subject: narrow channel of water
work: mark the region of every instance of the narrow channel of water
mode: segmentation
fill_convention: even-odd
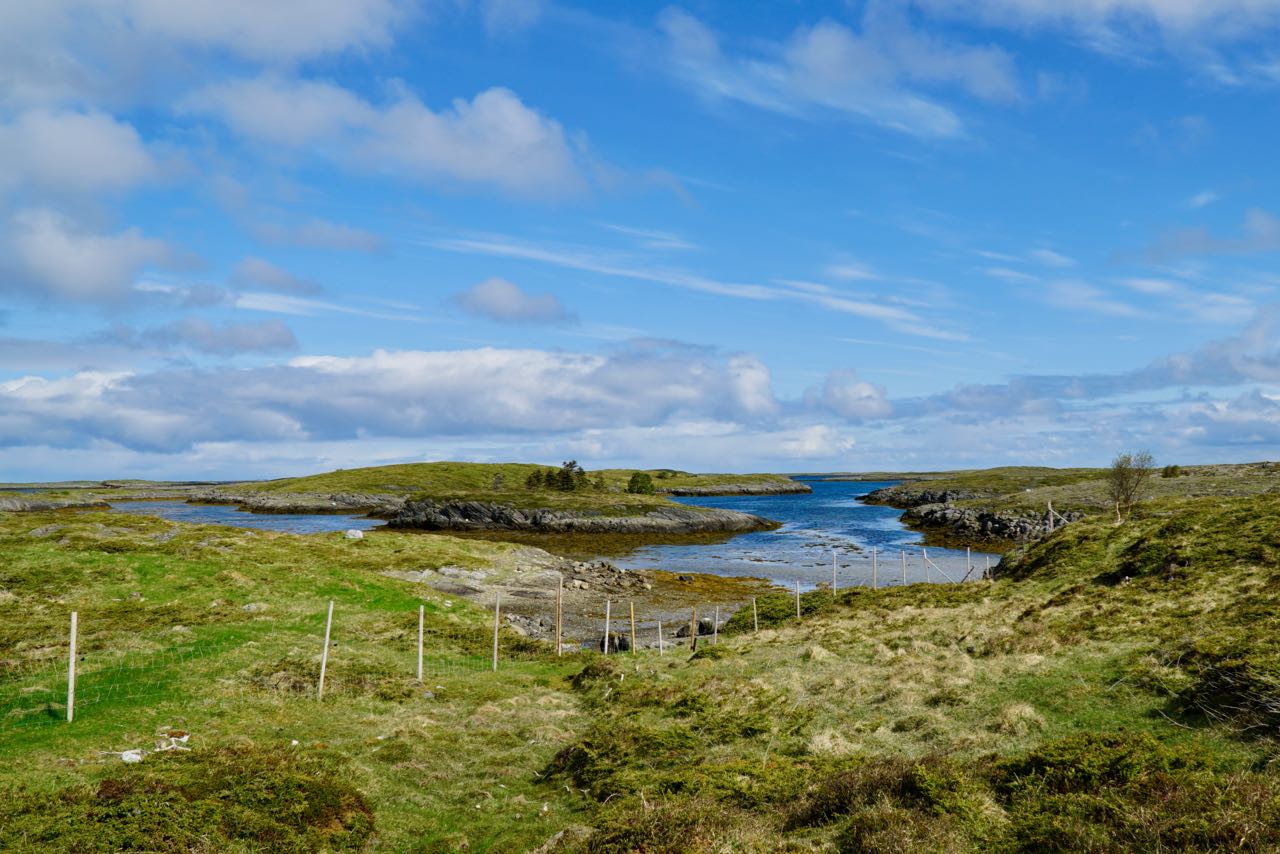
[[[895,482],[845,482],[800,478],[814,490],[811,494],[789,495],[694,497],[676,499],[686,503],[748,512],[783,523],[778,530],[745,534],[718,545],[659,545],[644,547],[614,562],[628,568],[764,577],[789,587],[799,581],[802,589],[812,589],[821,583],[831,584],[834,555],[838,586],[871,584],[873,572],[879,585],[902,584],[904,555],[907,583],[961,579],[970,570],[966,551],[928,547],[927,554],[932,566],[924,560],[920,534],[905,527],[900,520],[903,511],[894,508],[864,504],[859,500],[870,492]],[[974,575],[999,561],[999,555],[973,552]],[[877,551],[877,568],[873,570],[872,548]]]
[[[196,524],[213,524],[262,530],[274,530],[300,534],[332,532],[353,529],[367,530],[383,524],[382,520],[353,515],[327,514],[259,514],[242,511],[231,505],[192,504],[174,500],[146,500],[142,501],[116,501],[111,503],[111,509],[121,512],[157,516],[175,521]]]

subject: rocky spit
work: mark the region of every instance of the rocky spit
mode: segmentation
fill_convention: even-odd
[[[389,527],[428,530],[506,530],[545,533],[631,534],[677,534],[739,532],[769,529],[774,524],[760,517],[736,511],[674,505],[657,508],[641,514],[612,516],[595,511],[573,511],[536,508],[526,509],[490,502],[417,500],[407,502],[390,518]]]
[[[1074,523],[1085,515],[1075,511],[1060,512],[1057,519],[1051,520],[1047,511],[1029,511],[996,510],[971,506],[959,506],[953,502],[989,499],[991,495],[969,490],[934,490],[906,485],[899,485],[874,491],[863,499],[865,503],[885,505],[905,510],[901,521],[913,528],[930,531],[939,531],[950,537],[967,542],[1002,542],[1025,543],[1043,536],[1063,524],[1062,518]]]

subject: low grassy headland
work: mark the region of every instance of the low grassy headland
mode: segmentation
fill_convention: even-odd
[[[902,522],[924,533],[927,545],[956,546],[974,545],[1002,550],[1040,536],[1049,531],[1048,505],[1069,521],[1113,512],[1106,486],[1107,469],[1080,468],[1005,467],[981,470],[919,473],[878,473],[874,475],[841,475],[838,479],[901,480],[899,485],[874,491],[864,501],[906,509]],[[1143,497],[1250,496],[1280,489],[1280,463],[1263,462],[1233,465],[1168,466],[1156,472],[1143,488]]]
[[[710,494],[807,491],[807,487],[780,475],[700,475],[664,470],[645,471],[652,491],[627,491],[636,470],[565,471],[527,464],[487,464],[438,462],[343,470],[313,476],[243,484],[204,490],[193,494],[193,500],[232,503],[257,512],[363,512],[390,520],[393,527],[461,531],[493,530],[559,534],[639,534],[672,535],[738,532],[768,528],[772,523],[749,514],[677,504],[667,494]],[[563,474],[566,480],[558,486],[553,478]]]
[[[759,634],[743,608],[722,628],[720,645],[679,652],[556,657],[547,646],[504,630],[500,672],[487,671],[492,615],[410,579],[425,568],[481,570],[521,547],[437,535],[376,532],[362,540],[249,532],[94,513],[0,514],[0,684],[6,713],[0,718],[0,850],[184,850],[595,851],[1271,851],[1280,846],[1280,773],[1274,764],[1280,693],[1280,495],[1163,500],[1143,504],[1124,525],[1089,517],[1006,557],[995,582],[805,593],[799,622],[789,594],[759,596]],[[84,706],[72,725],[57,720],[68,611],[80,610]],[[325,601],[337,602],[325,700],[314,700]],[[189,750],[151,753],[135,766],[103,753],[167,743],[175,732],[190,733]],[[418,603],[426,606],[427,685],[412,678]]]

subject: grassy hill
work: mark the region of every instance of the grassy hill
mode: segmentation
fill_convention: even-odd
[[[718,646],[666,655],[556,657],[536,642],[504,635],[500,673],[487,671],[489,616],[383,573],[446,564],[477,566],[501,558],[510,545],[380,531],[361,541],[238,531],[102,514],[0,514],[0,795],[0,850],[104,850],[132,843],[160,850],[377,850],[714,851],[722,850],[971,851],[1275,850],[1280,844],[1280,776],[1273,766],[1280,697],[1280,495],[1149,502],[1124,526],[1086,519],[1008,557],[994,583],[806,593],[800,621],[787,594],[760,599],[761,632],[753,634],[747,612],[733,616]],[[73,725],[56,721],[67,612],[80,610],[86,705]],[[191,733],[190,751],[156,752],[134,767],[101,752],[148,746],[175,728]],[[314,699],[325,601],[337,600],[328,697]],[[426,685],[414,683],[412,665],[418,602],[425,602],[430,658]]]
[[[858,475],[860,479],[903,480],[907,487],[936,491],[959,490],[978,493],[979,497],[956,502],[962,506],[979,506],[990,509],[1029,510],[1043,511],[1049,500],[1060,510],[1095,511],[1109,509],[1105,479],[1107,470],[1086,468],[1060,469],[1041,467],[1002,467],[998,468],[947,472]],[[1152,498],[1254,495],[1280,489],[1280,462],[1180,466],[1177,477],[1163,477],[1158,467],[1148,482],[1145,495]]]
[[[535,471],[546,471],[552,467],[520,463],[430,462],[339,470],[322,474],[245,484],[236,488],[240,491],[275,493],[344,492],[405,495],[419,494],[443,498],[462,498],[501,492],[521,492],[528,476]],[[659,492],[689,487],[729,488],[745,484],[788,486],[791,480],[783,475],[761,474],[695,474],[667,469],[642,470],[630,469],[609,469],[587,472],[589,479],[603,478],[606,492],[615,494],[624,491],[631,476],[638,470],[651,475]]]

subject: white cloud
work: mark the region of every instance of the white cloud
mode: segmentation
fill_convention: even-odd
[[[1028,258],[1044,266],[1056,268],[1066,268],[1075,266],[1077,262],[1072,258],[1048,248],[1036,248],[1027,253]]]
[[[795,30],[785,42],[761,46],[755,54],[726,54],[713,30],[683,10],[669,8],[658,18],[667,43],[669,70],[708,98],[734,100],[776,112],[800,115],[819,109],[849,114],[874,124],[923,137],[955,137],[963,132],[963,123],[954,111],[919,93],[917,87],[949,86],[986,101],[1009,103],[1022,99],[1010,56],[998,48],[950,44],[912,28],[906,18],[881,2],[867,5],[860,33],[831,20]]]
[[[287,294],[298,294],[303,295],[320,293],[323,289],[318,283],[300,278],[282,268],[263,259],[250,256],[238,263],[231,275],[231,282],[239,287],[248,288],[256,287]]]
[[[292,331],[282,322],[273,320],[256,323],[230,323],[215,325],[201,318],[193,318],[179,320],[141,333],[139,340],[145,344],[168,347],[184,347],[208,354],[227,356],[245,353],[269,353],[297,349],[298,343]]]
[[[260,240],[273,245],[369,252],[376,252],[385,248],[385,241],[377,235],[362,229],[314,218],[293,224],[283,224],[276,222],[262,222],[254,224],[251,228],[253,235]]]
[[[1065,31],[1094,50],[1123,59],[1144,61],[1156,53],[1167,53],[1197,70],[1201,75],[1232,86],[1254,81],[1275,82],[1276,55],[1273,48],[1280,19],[1280,0],[908,0],[911,4],[939,18],[1021,31],[1038,30]]]
[[[1251,208],[1246,213],[1240,237],[1219,237],[1203,228],[1180,229],[1169,232],[1148,249],[1148,255],[1154,260],[1161,261],[1192,255],[1245,255],[1280,251],[1280,219],[1261,208]]]
[[[1100,38],[1117,29],[1129,31],[1153,26],[1166,37],[1180,39],[1195,37],[1226,40],[1255,37],[1259,29],[1280,23],[1280,3],[1275,0],[1089,0],[1085,2],[1063,2],[1059,0],[911,0],[916,5],[934,12],[968,20],[976,19],[988,25],[1016,27],[1028,25],[1079,29]]]
[[[852,297],[825,285],[793,280],[783,280],[774,286],[724,281],[674,268],[647,266],[622,253],[611,253],[583,247],[550,247],[527,243],[501,235],[437,239],[426,242],[432,247],[456,252],[526,260],[626,279],[651,282],[713,295],[760,301],[784,300],[816,305],[824,309],[876,321],[910,334],[947,340],[965,340],[967,336],[930,322],[916,313],[882,299]]]
[[[506,323],[562,323],[573,320],[573,316],[568,312],[555,296],[549,293],[531,294],[524,291],[516,285],[502,278],[491,277],[458,294],[456,300],[462,308],[471,314]]]
[[[1184,206],[1193,209],[1200,209],[1205,207],[1218,201],[1222,198],[1220,194],[1211,190],[1205,190],[1189,198],[1184,201]]]
[[[46,209],[29,209],[18,212],[10,218],[8,234],[0,237],[0,286],[39,297],[78,302],[107,303],[122,301],[133,292],[135,277],[145,267],[170,263],[174,254],[165,242],[145,236],[135,227],[111,235],[95,233],[81,228],[56,212]]]
[[[492,35],[506,35],[525,30],[538,22],[544,12],[544,3],[540,0],[483,0],[482,16],[486,31]]]
[[[751,424],[773,412],[766,369],[739,356],[724,360],[705,350],[655,342],[642,342],[608,355],[486,348],[462,351],[379,351],[360,357],[304,356],[274,367],[197,371],[167,370],[140,374],[87,372],[53,380],[30,376],[0,384],[0,445],[29,443],[34,435],[51,445],[80,446],[92,441],[107,441],[139,450],[172,452],[210,441],[330,440],[358,437],[409,437],[549,434],[627,426],[656,426],[705,419]]]
[[[880,419],[890,417],[893,413],[893,406],[886,398],[884,388],[859,379],[855,371],[845,369],[833,371],[827,376],[820,390],[811,390],[807,397],[810,404],[819,406],[847,420]]]
[[[162,171],[160,163],[146,147],[133,126],[99,112],[27,110],[8,123],[0,123],[0,189],[26,186],[42,191],[73,193],[124,190],[156,179]]]
[[[69,7],[97,6],[109,16],[121,15],[139,36],[189,45],[225,50],[247,58],[270,63],[292,62],[353,48],[373,48],[389,43],[394,26],[405,19],[416,3],[385,0],[245,0],[119,0],[103,3],[68,2]]]
[[[397,28],[417,15],[419,0],[172,0],[35,0],[0,3],[0,105],[118,105],[168,100],[168,93],[188,80],[206,76],[206,63],[224,60],[259,62],[278,68],[345,52],[369,52],[389,45]]]
[[[344,166],[356,165],[367,171],[403,175],[429,184],[470,183],[490,185],[515,196],[559,197],[581,192],[587,185],[561,124],[526,106],[511,90],[491,87],[469,100],[455,99],[448,108],[435,112],[403,88],[387,106],[375,106],[347,89],[325,82],[266,76],[208,86],[185,101],[186,110],[218,117],[237,133],[253,140],[321,154]]]

